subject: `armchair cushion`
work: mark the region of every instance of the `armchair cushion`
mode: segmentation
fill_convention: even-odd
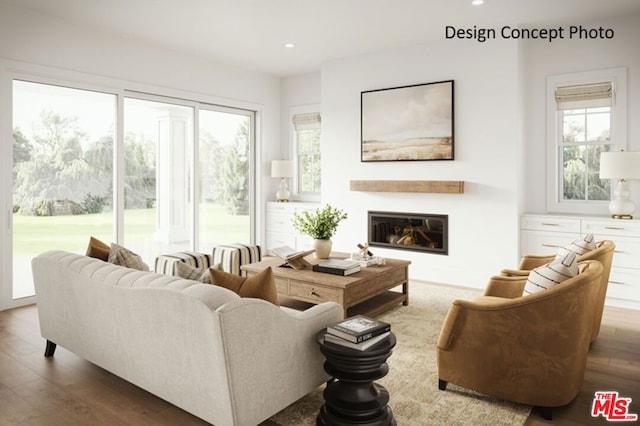
[[[523,295],[529,295],[541,291],[546,290],[553,286],[558,284],[578,274],[577,254],[569,250],[562,258],[559,258],[546,265],[533,269],[528,276],[524,289]]]

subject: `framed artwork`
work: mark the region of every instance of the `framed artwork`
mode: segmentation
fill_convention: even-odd
[[[361,92],[361,162],[395,161],[454,160],[454,80]]]

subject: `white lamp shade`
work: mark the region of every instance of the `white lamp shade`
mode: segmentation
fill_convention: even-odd
[[[601,179],[640,179],[640,152],[617,151],[619,152],[602,152],[600,158],[600,168],[599,175]]]
[[[289,160],[273,160],[271,164],[271,177],[278,178],[286,178],[293,177],[294,168],[293,165],[293,161]]]

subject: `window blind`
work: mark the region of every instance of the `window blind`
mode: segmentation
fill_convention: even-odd
[[[558,110],[589,108],[612,106],[613,102],[613,84],[610,82],[599,83],[583,85],[565,86],[557,87],[555,91],[555,97],[557,104]]]
[[[320,113],[302,113],[300,114],[295,114],[292,119],[296,131],[314,129],[320,128],[321,124],[321,117]]]

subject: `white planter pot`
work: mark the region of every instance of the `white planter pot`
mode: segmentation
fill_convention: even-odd
[[[315,250],[314,254],[316,258],[321,259],[328,259],[331,252],[332,246],[332,242],[330,239],[324,240],[315,239],[313,246]]]

